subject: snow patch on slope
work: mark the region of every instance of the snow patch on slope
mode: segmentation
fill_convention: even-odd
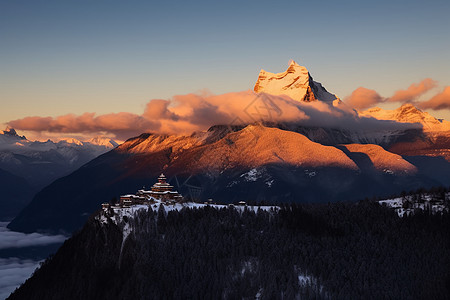
[[[440,200],[434,199],[429,193],[424,195],[409,195],[402,197],[395,198],[378,201],[379,205],[384,205],[393,209],[398,215],[400,217],[408,216],[414,214],[416,210],[427,210],[434,214],[448,212],[449,208],[445,206],[444,200]],[[450,198],[450,192],[445,195],[446,200]]]
[[[245,180],[248,181],[253,181],[253,182],[257,181],[257,179],[261,177],[262,174],[255,168],[254,168],[249,171],[248,172],[241,175],[240,174],[241,179],[243,176]]]

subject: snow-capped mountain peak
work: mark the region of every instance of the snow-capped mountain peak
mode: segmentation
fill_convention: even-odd
[[[118,146],[118,143],[116,142],[112,139],[105,137],[97,136],[99,137],[95,137],[88,140],[87,143],[88,143],[99,146],[104,146],[108,148],[114,148]]]
[[[277,73],[273,73],[261,70],[257,81],[254,87],[254,91],[258,93],[262,92],[274,95],[286,95],[295,100],[309,102],[318,100],[325,101],[330,103],[338,98],[333,94],[329,93],[320,83],[314,81],[306,67],[301,66],[292,60],[285,72]]]
[[[396,109],[392,110],[387,110],[377,107],[375,107],[359,113],[360,116],[371,117],[381,120],[391,120],[404,123],[418,123],[422,125],[424,130],[429,131],[445,131],[450,130],[450,122],[446,121],[442,121],[437,119],[428,113],[421,110],[411,104],[407,103]]]
[[[74,138],[63,138],[65,139],[61,139],[60,142],[64,142],[68,144],[82,145],[84,144],[80,141]]]

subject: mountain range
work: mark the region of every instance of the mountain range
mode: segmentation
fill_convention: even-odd
[[[84,165],[69,175],[56,180],[36,194],[32,201],[9,225],[10,229],[27,232],[40,231],[60,232],[70,232],[80,227],[92,212],[96,211],[102,202],[112,201],[122,194],[135,192],[139,188],[152,185],[162,171],[168,176],[170,182],[187,198],[203,201],[210,198],[217,202],[230,203],[242,200],[253,203],[308,202],[330,202],[344,200],[354,200],[375,196],[388,196],[405,190],[449,184],[450,160],[450,136],[447,122],[439,120],[409,104],[392,111],[384,110],[379,108],[358,112],[348,107],[337,97],[313,80],[307,69],[292,61],[286,72],[274,74],[262,70],[254,87],[255,95],[281,95],[285,101],[294,101],[305,104],[305,109],[328,111],[339,121],[340,115],[354,123],[345,127],[330,125],[310,118],[307,123],[295,122],[282,122],[272,120],[238,125],[215,125],[204,131],[185,136],[147,133],[135,137]],[[371,130],[365,130],[353,124],[371,124]]]
[[[0,212],[0,218],[10,218],[16,215],[24,205],[30,201],[35,192],[41,189],[56,179],[69,174],[81,166],[99,155],[108,151],[117,146],[116,142],[110,139],[101,138],[101,137],[84,142],[73,139],[68,139],[55,142],[48,140],[44,142],[28,140],[25,136],[21,136],[12,128],[7,127],[6,130],[0,132],[0,169],[2,181],[0,179],[0,193],[1,195],[0,204],[3,209]]]

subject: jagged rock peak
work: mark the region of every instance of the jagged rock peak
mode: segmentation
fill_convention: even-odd
[[[21,139],[26,139],[25,136],[19,136],[14,128],[13,128],[9,126],[7,126],[5,130],[3,130],[2,134],[5,135],[17,137]]]
[[[14,128],[13,128],[9,126],[7,126],[5,130],[4,129],[3,134],[13,135],[16,136],[17,134],[17,133]]]
[[[330,93],[319,83],[314,81],[306,67],[301,66],[291,59],[289,66],[286,71],[281,73],[271,73],[264,70],[261,70],[257,81],[254,87],[254,91],[258,93],[262,92],[274,95],[286,95],[295,100],[299,101],[310,102],[319,100],[329,102],[339,99],[335,95]]]

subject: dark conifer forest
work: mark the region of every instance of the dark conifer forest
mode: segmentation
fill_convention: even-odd
[[[369,200],[356,203],[343,203],[283,206],[278,212],[246,209],[242,212],[234,208],[216,209],[208,206],[198,209],[184,209],[180,211],[139,211],[135,218],[125,218],[117,225],[110,221],[105,225],[94,217],[35,272],[36,273],[7,299],[256,299],[387,299],[450,299],[450,217],[448,213],[432,215],[426,212],[418,212],[412,216],[400,218],[390,209]],[[122,243],[124,226],[133,228],[127,239]]]

